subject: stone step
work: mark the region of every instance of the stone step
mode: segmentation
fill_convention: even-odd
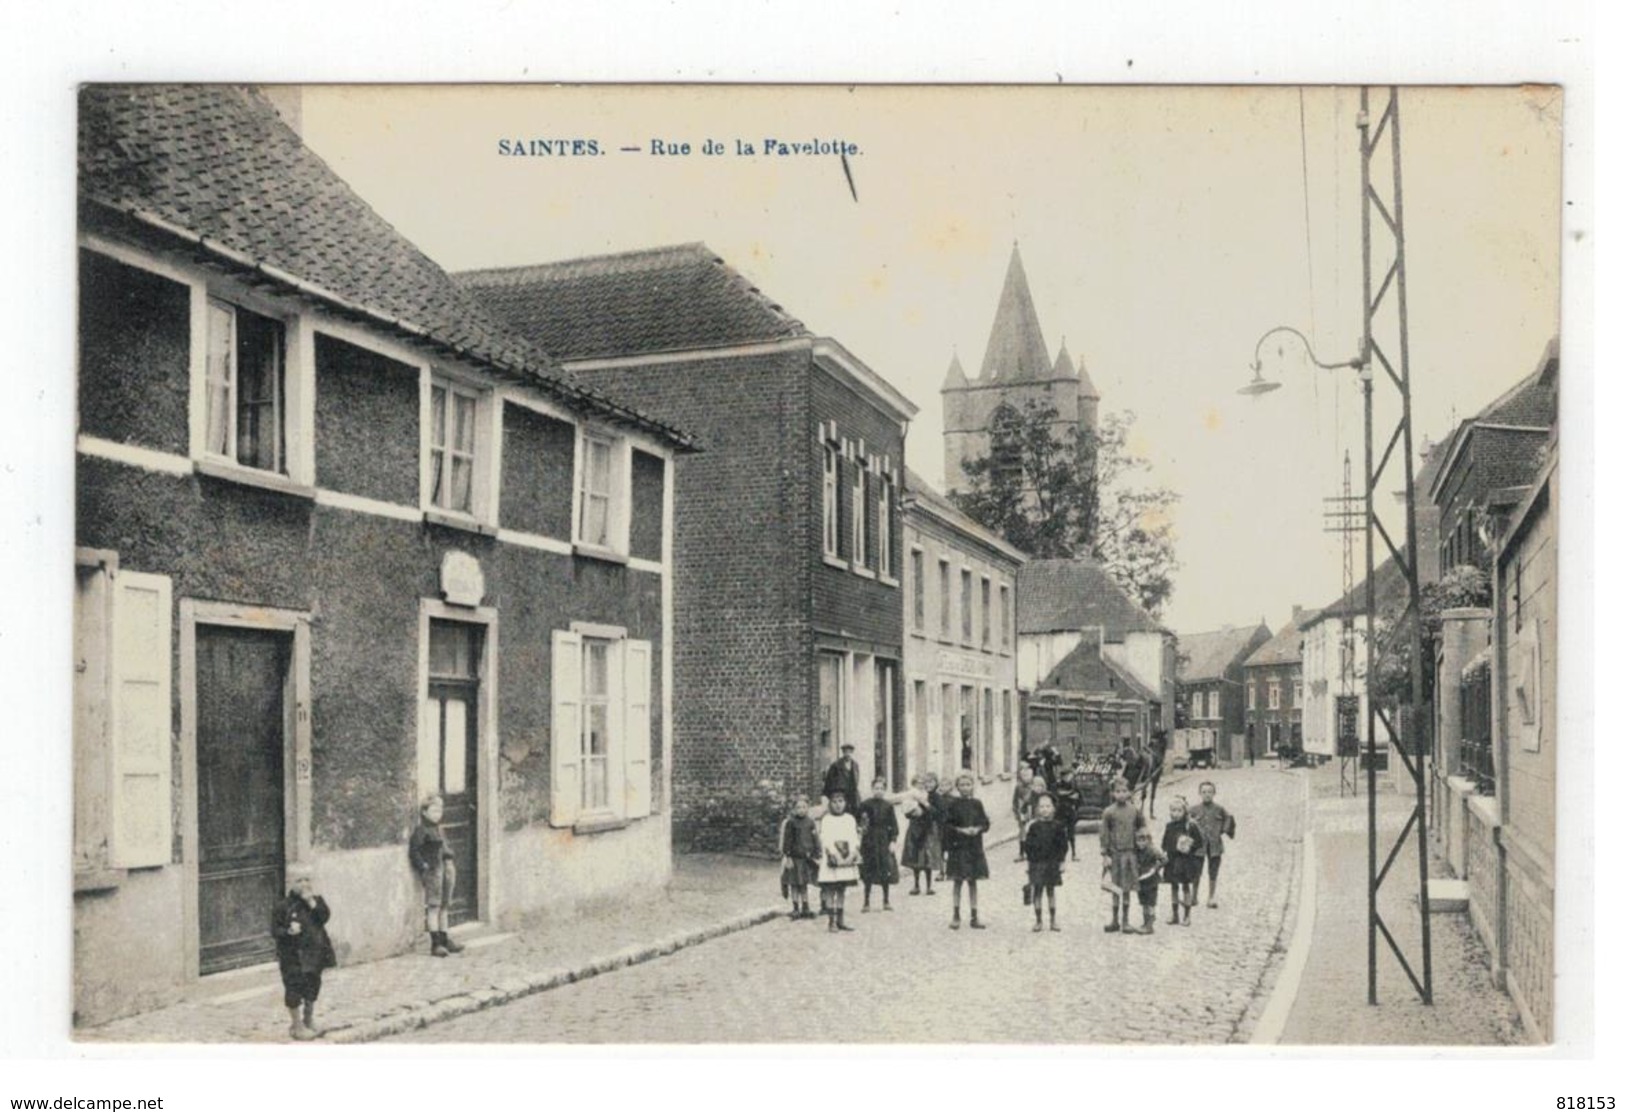
[[[1439,878],[1431,878],[1428,883],[1429,910],[1433,913],[1455,913],[1466,912],[1468,908],[1469,890],[1467,881],[1463,880]]]

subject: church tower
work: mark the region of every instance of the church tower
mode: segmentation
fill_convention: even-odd
[[[1024,408],[1029,401],[1049,403],[1057,411],[1056,435],[1066,435],[1074,426],[1097,428],[1099,395],[1080,359],[1075,365],[1064,340],[1055,361],[1050,361],[1017,244],[1013,248],[996,314],[978,376],[969,380],[955,353],[941,389],[944,417],[945,479],[948,491],[962,490],[968,485],[963,463],[985,456],[989,449],[989,429],[994,412],[1003,404]]]

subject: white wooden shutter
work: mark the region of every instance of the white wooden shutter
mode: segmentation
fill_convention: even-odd
[[[649,641],[627,640],[625,644],[624,692],[625,714],[624,751],[626,818],[638,818],[651,814],[651,685],[652,647]]]
[[[115,575],[113,681],[112,807],[113,825],[111,864],[123,868],[169,865],[171,858],[171,580],[166,576],[121,571]]]
[[[582,788],[581,737],[582,645],[580,636],[570,631],[556,630],[553,635],[552,651],[551,764],[551,800],[549,822],[554,827],[572,826],[576,821],[580,810]]]

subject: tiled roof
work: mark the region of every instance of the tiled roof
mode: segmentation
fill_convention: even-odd
[[[455,279],[510,327],[557,358],[570,360],[691,350],[810,336],[809,331],[702,243],[687,244],[535,265],[462,272]]]
[[[1310,611],[1301,611],[1280,630],[1245,660],[1244,667],[1252,667],[1300,663],[1302,658],[1303,627],[1315,620],[1316,615]]]
[[[193,250],[209,260],[297,290],[340,311],[413,336],[433,346],[500,369],[554,395],[650,429],[674,432],[603,397],[559,368],[544,351],[516,336],[367,204],[321,158],[308,149],[261,92],[249,87],[217,85],[86,85],[80,91],[79,182],[82,220],[121,227]]]
[[[1018,246],[1013,248],[1003,288],[980,372],[980,380],[984,382],[1000,381],[1004,382],[1042,380],[1050,377],[1051,365],[1022,263]]]
[[[1162,625],[1129,597],[1098,562],[1085,557],[1074,559],[1046,559],[1029,561],[1018,573],[1018,632],[1028,634],[1079,630],[1098,626],[1104,628],[1109,639],[1128,632],[1161,631]]]
[[[1001,552],[1014,561],[1021,562],[1025,560],[1025,554],[998,535],[965,514],[946,496],[939,492],[912,470],[905,468],[905,498],[910,496],[930,508],[931,512],[948,521],[955,528],[978,540],[983,544]]]
[[[1179,635],[1178,642],[1180,665],[1178,670],[1180,682],[1188,683],[1222,678],[1226,670],[1253,647],[1260,645],[1272,635],[1262,622],[1254,626],[1230,627],[1221,630]]]

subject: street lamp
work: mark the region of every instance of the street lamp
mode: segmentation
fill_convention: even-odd
[[[1390,737],[1401,738],[1377,697],[1377,679],[1376,592],[1375,543],[1379,535],[1408,587],[1406,615],[1410,619],[1411,741],[1424,704],[1421,650],[1421,609],[1411,429],[1411,395],[1398,89],[1389,87],[1385,106],[1373,124],[1369,88],[1362,88],[1357,126],[1360,133],[1362,215],[1363,331],[1358,357],[1342,362],[1325,362],[1316,355],[1308,338],[1296,328],[1280,325],[1259,336],[1251,366],[1252,379],[1237,392],[1256,397],[1279,388],[1280,383],[1263,378],[1261,358],[1265,341],[1280,334],[1296,338],[1315,367],[1327,370],[1354,369],[1363,395],[1365,476],[1363,506],[1366,562],[1365,615],[1367,654],[1368,905],[1368,1003],[1377,1004],[1377,940],[1380,933],[1425,1004],[1433,1003],[1426,825],[1426,784],[1421,744],[1396,748],[1414,779],[1415,799],[1413,813],[1379,869],[1375,782],[1376,726],[1380,717]],[[1418,901],[1421,915],[1421,977],[1417,976],[1380,914],[1377,903],[1378,891],[1413,829],[1417,840]],[[1396,451],[1402,463],[1405,501],[1405,528],[1399,545],[1376,515],[1373,494]],[[1379,365],[1398,392],[1401,414],[1379,458],[1373,451],[1373,367]],[[1385,275],[1374,283],[1372,237],[1374,216],[1392,235],[1393,254]],[[1372,182],[1373,157],[1386,134],[1391,175],[1386,197]],[[1398,303],[1391,325],[1398,342],[1392,356],[1375,337],[1376,319],[1385,306]]]

